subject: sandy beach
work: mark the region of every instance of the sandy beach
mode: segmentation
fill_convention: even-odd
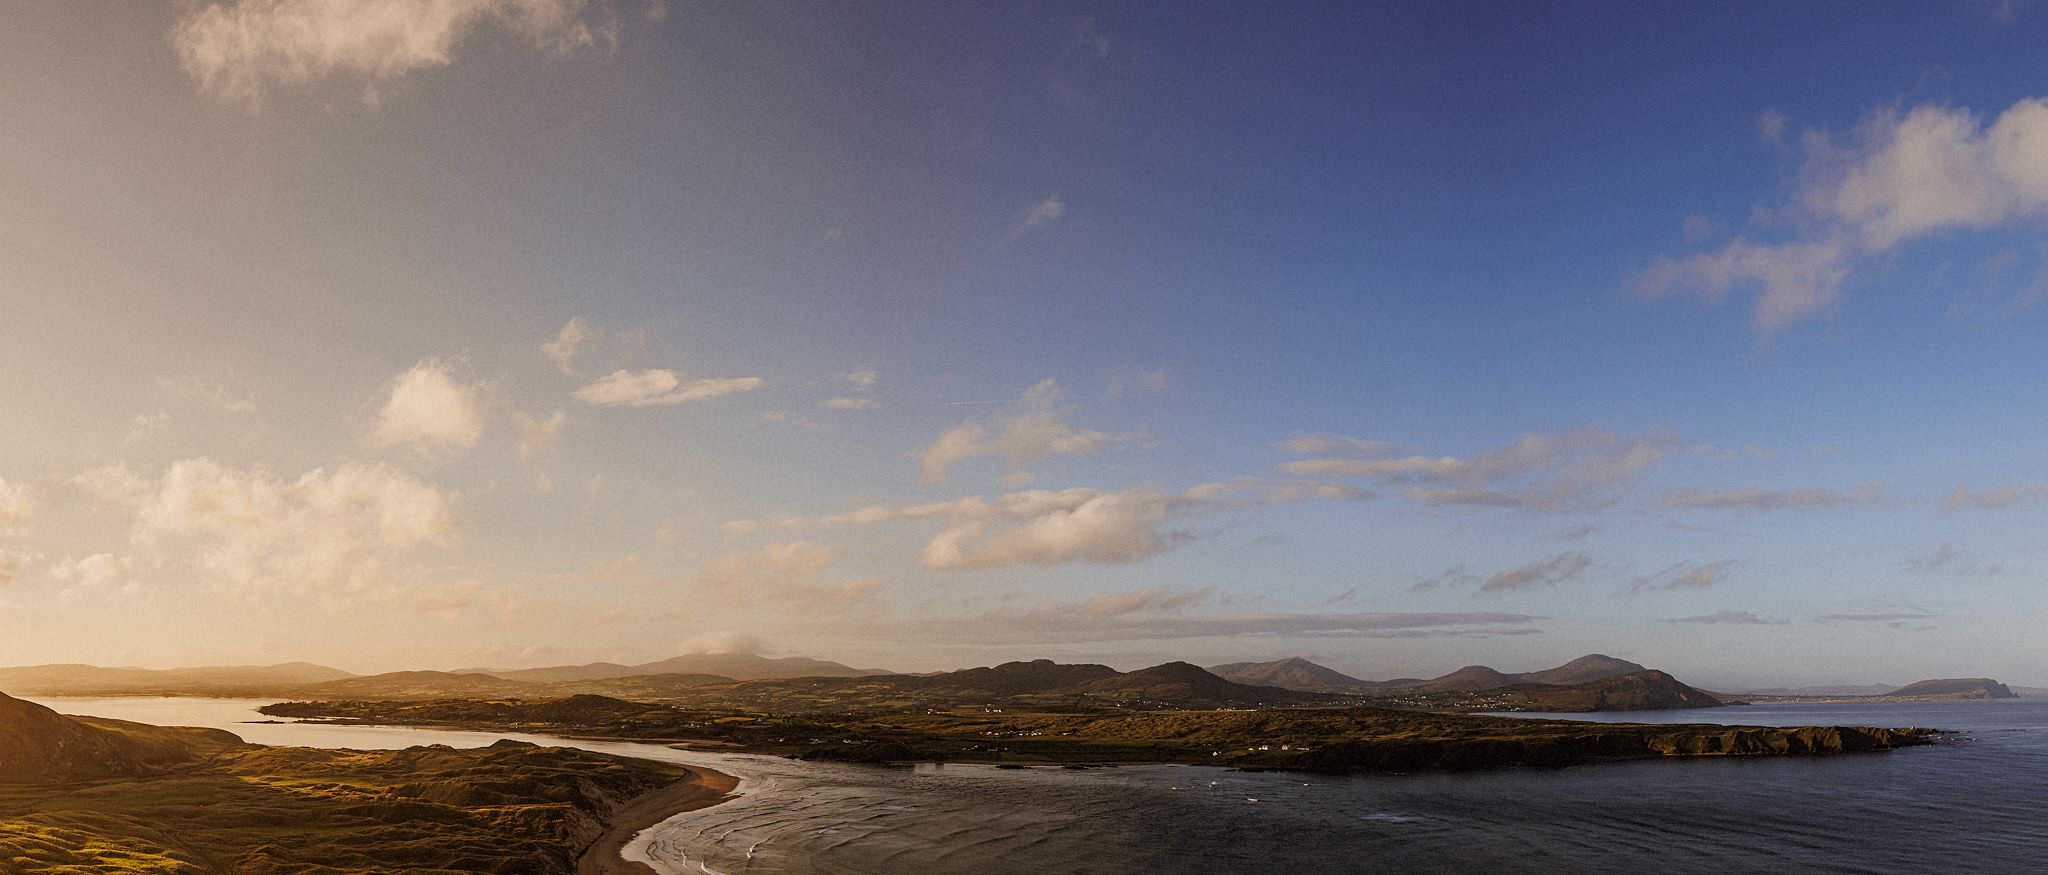
[[[621,852],[639,833],[679,813],[707,807],[725,800],[739,782],[737,778],[717,771],[689,765],[689,776],[665,787],[636,797],[620,808],[607,829],[578,859],[578,875],[659,875],[645,864],[624,859]]]

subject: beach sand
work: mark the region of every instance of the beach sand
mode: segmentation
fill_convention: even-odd
[[[738,778],[713,770],[692,766],[687,768],[689,776],[665,787],[635,797],[619,809],[608,828],[579,858],[577,872],[581,875],[657,875],[656,871],[645,864],[624,859],[621,852],[639,833],[679,813],[708,807],[725,800],[738,783]]]

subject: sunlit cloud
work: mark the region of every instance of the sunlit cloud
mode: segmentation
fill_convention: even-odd
[[[574,360],[580,346],[589,336],[588,330],[580,317],[572,317],[557,334],[555,338],[540,345],[541,352],[565,374],[574,374]]]
[[[1005,611],[966,616],[877,622],[864,631],[883,639],[907,637],[934,642],[1036,646],[1124,641],[1177,640],[1207,638],[1343,638],[1350,639],[1477,638],[1541,634],[1542,629],[1528,625],[1546,618],[1534,615],[1491,612],[1449,613],[1250,613],[1189,614],[1177,608],[1105,614],[1095,609],[1096,597],[1077,602],[1022,611]]]
[[[242,0],[184,4],[170,39],[187,73],[197,80],[202,91],[222,101],[254,107],[273,89],[302,86],[332,79],[361,85],[373,99],[376,86],[419,70],[452,64],[457,46],[486,24],[497,27],[551,56],[562,57],[583,49],[610,50],[619,40],[618,24],[607,3],[585,0]]]
[[[882,588],[881,579],[872,577],[833,581],[825,579],[825,574],[838,560],[836,551],[828,546],[807,542],[788,542],[768,545],[757,550],[723,555],[711,561],[699,576],[699,591],[721,607],[764,607],[772,611],[793,614],[840,611],[868,603]]]
[[[447,362],[429,358],[395,379],[369,438],[372,445],[383,447],[409,445],[417,447],[466,448],[475,446],[486,427],[481,387],[458,381]]]
[[[2048,485],[2034,484],[2014,484],[1974,492],[1959,484],[1948,496],[1944,503],[1944,511],[1949,512],[1966,509],[1985,510],[2002,510],[2048,498]]]
[[[820,402],[820,406],[826,409],[840,411],[847,411],[873,409],[880,406],[880,402],[873,398],[859,397],[837,397]]]
[[[1053,454],[1087,455],[1139,439],[1137,435],[1112,435],[1099,431],[1075,428],[1067,422],[1062,391],[1054,379],[1046,379],[1026,390],[1016,407],[1022,408],[1016,413],[998,416],[991,422],[969,421],[946,431],[920,454],[920,479],[927,483],[944,483],[951,468],[976,457],[1001,456],[1011,467],[1019,467]]]
[[[422,546],[447,543],[455,530],[448,496],[412,477],[385,466],[354,464],[312,470],[294,479],[279,478],[260,469],[237,469],[201,457],[174,463],[159,480],[148,483],[134,505],[134,541],[142,547],[159,551],[189,543],[202,568],[221,581],[243,587],[314,587],[336,583],[369,584],[393,561]]]
[[[1639,476],[1681,448],[1677,436],[1662,430],[1622,435],[1595,426],[1561,432],[1525,434],[1510,445],[1468,457],[1416,455],[1396,457],[1383,455],[1391,448],[1381,442],[1324,435],[1298,435],[1281,444],[1284,449],[1329,455],[1283,463],[1280,469],[1296,475],[1356,478],[1405,487],[1403,496],[1425,505],[1460,505],[1558,511],[1597,508],[1613,504]]]
[[[1872,113],[1844,141],[1819,130],[1805,135],[1799,181],[1786,210],[1799,228],[1791,239],[1770,243],[1739,237],[1717,251],[1654,261],[1639,279],[1639,290],[1652,297],[1689,294],[1715,300],[1740,287],[1759,290],[1751,325],[1765,335],[1833,305],[1853,268],[1906,242],[1944,231],[1996,227],[2048,213],[2048,99],[2024,98],[1989,122],[1967,110],[1935,104]]]
[[[25,525],[30,518],[33,508],[29,487],[25,484],[10,485],[4,478],[0,478],[0,535],[5,535],[16,529]]]
[[[621,369],[577,390],[573,396],[590,405],[639,407],[672,405],[750,391],[759,388],[765,381],[757,377],[725,378],[701,378],[685,381],[674,371],[662,369],[631,371]]]

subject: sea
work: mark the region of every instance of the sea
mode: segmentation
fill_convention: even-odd
[[[1188,766],[1001,769],[983,765],[851,766],[616,743],[439,729],[258,722],[261,699],[37,698],[64,713],[226,729],[260,744],[383,749],[428,744],[481,746],[506,737],[710,767],[741,777],[738,798],[672,819],[641,834],[627,854],[671,875],[761,873],[1044,875],[1051,873],[1738,873],[2048,873],[2048,699],[1939,703],[1791,704],[1623,714],[1518,715],[1621,722],[1913,726],[1952,730],[1939,744],[1884,753],[1812,758],[1706,758],[1469,773],[1337,777]]]

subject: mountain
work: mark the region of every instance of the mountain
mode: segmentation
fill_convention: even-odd
[[[1555,668],[1519,674],[1517,678],[1523,682],[1562,685],[1575,685],[1588,683],[1608,678],[1648,670],[1644,665],[1599,654],[1591,654],[1573,660]]]
[[[1643,670],[1573,685],[1527,685],[1512,687],[1507,691],[1526,698],[1529,710],[1558,711],[1634,711],[1716,707],[1726,704],[1719,698],[1680,682],[1663,671]]]
[[[1518,678],[1497,671],[1489,667],[1475,665],[1465,667],[1446,675],[1423,682],[1417,688],[1426,692],[1477,692],[1509,686],[1518,682]]]
[[[0,694],[0,783],[60,784],[111,779],[130,779],[147,776],[241,744],[240,738],[218,730],[157,727],[123,721],[63,716],[47,707]]]
[[[1189,663],[1176,661],[1130,672],[1103,677],[1073,685],[1067,689],[1073,692],[1171,702],[1178,705],[1230,704],[1237,705],[1299,703],[1317,700],[1316,695],[1273,687],[1244,685],[1227,680]]]
[[[1993,699],[2016,698],[2017,694],[2003,684],[1989,678],[1954,678],[1917,681],[1883,695],[1894,697],[1913,697],[1959,699]]]
[[[747,654],[710,653],[685,655],[634,666],[602,661],[581,665],[517,669],[459,669],[456,674],[485,674],[507,680],[541,683],[559,683],[657,675],[706,675],[741,681],[814,677],[858,677],[893,674],[884,670],[854,668],[840,663],[797,656],[770,658]]]
[[[1118,672],[1108,666],[1092,664],[1060,664],[1044,658],[1027,662],[1020,661],[1005,663],[999,666],[975,668],[917,677],[904,683],[909,688],[931,690],[958,690],[1010,695],[1052,691],[1118,676]]]
[[[1265,662],[1247,662],[1212,666],[1208,670],[1219,677],[1241,684],[1273,687],[1306,692],[1335,693],[1369,693],[1385,688],[1388,682],[1374,682],[1358,679],[1302,658],[1295,657]]]
[[[805,677],[859,677],[894,674],[886,670],[854,668],[840,663],[797,656],[770,658],[747,654],[710,653],[684,655],[665,660],[633,666],[634,674],[660,674],[665,673],[718,675],[743,681]]]
[[[354,677],[351,673],[330,667],[301,662],[264,666],[217,666],[173,669],[111,668],[77,664],[59,664],[0,668],[0,688],[26,694],[63,695],[124,694],[166,692],[183,692],[209,694],[271,690]]]

